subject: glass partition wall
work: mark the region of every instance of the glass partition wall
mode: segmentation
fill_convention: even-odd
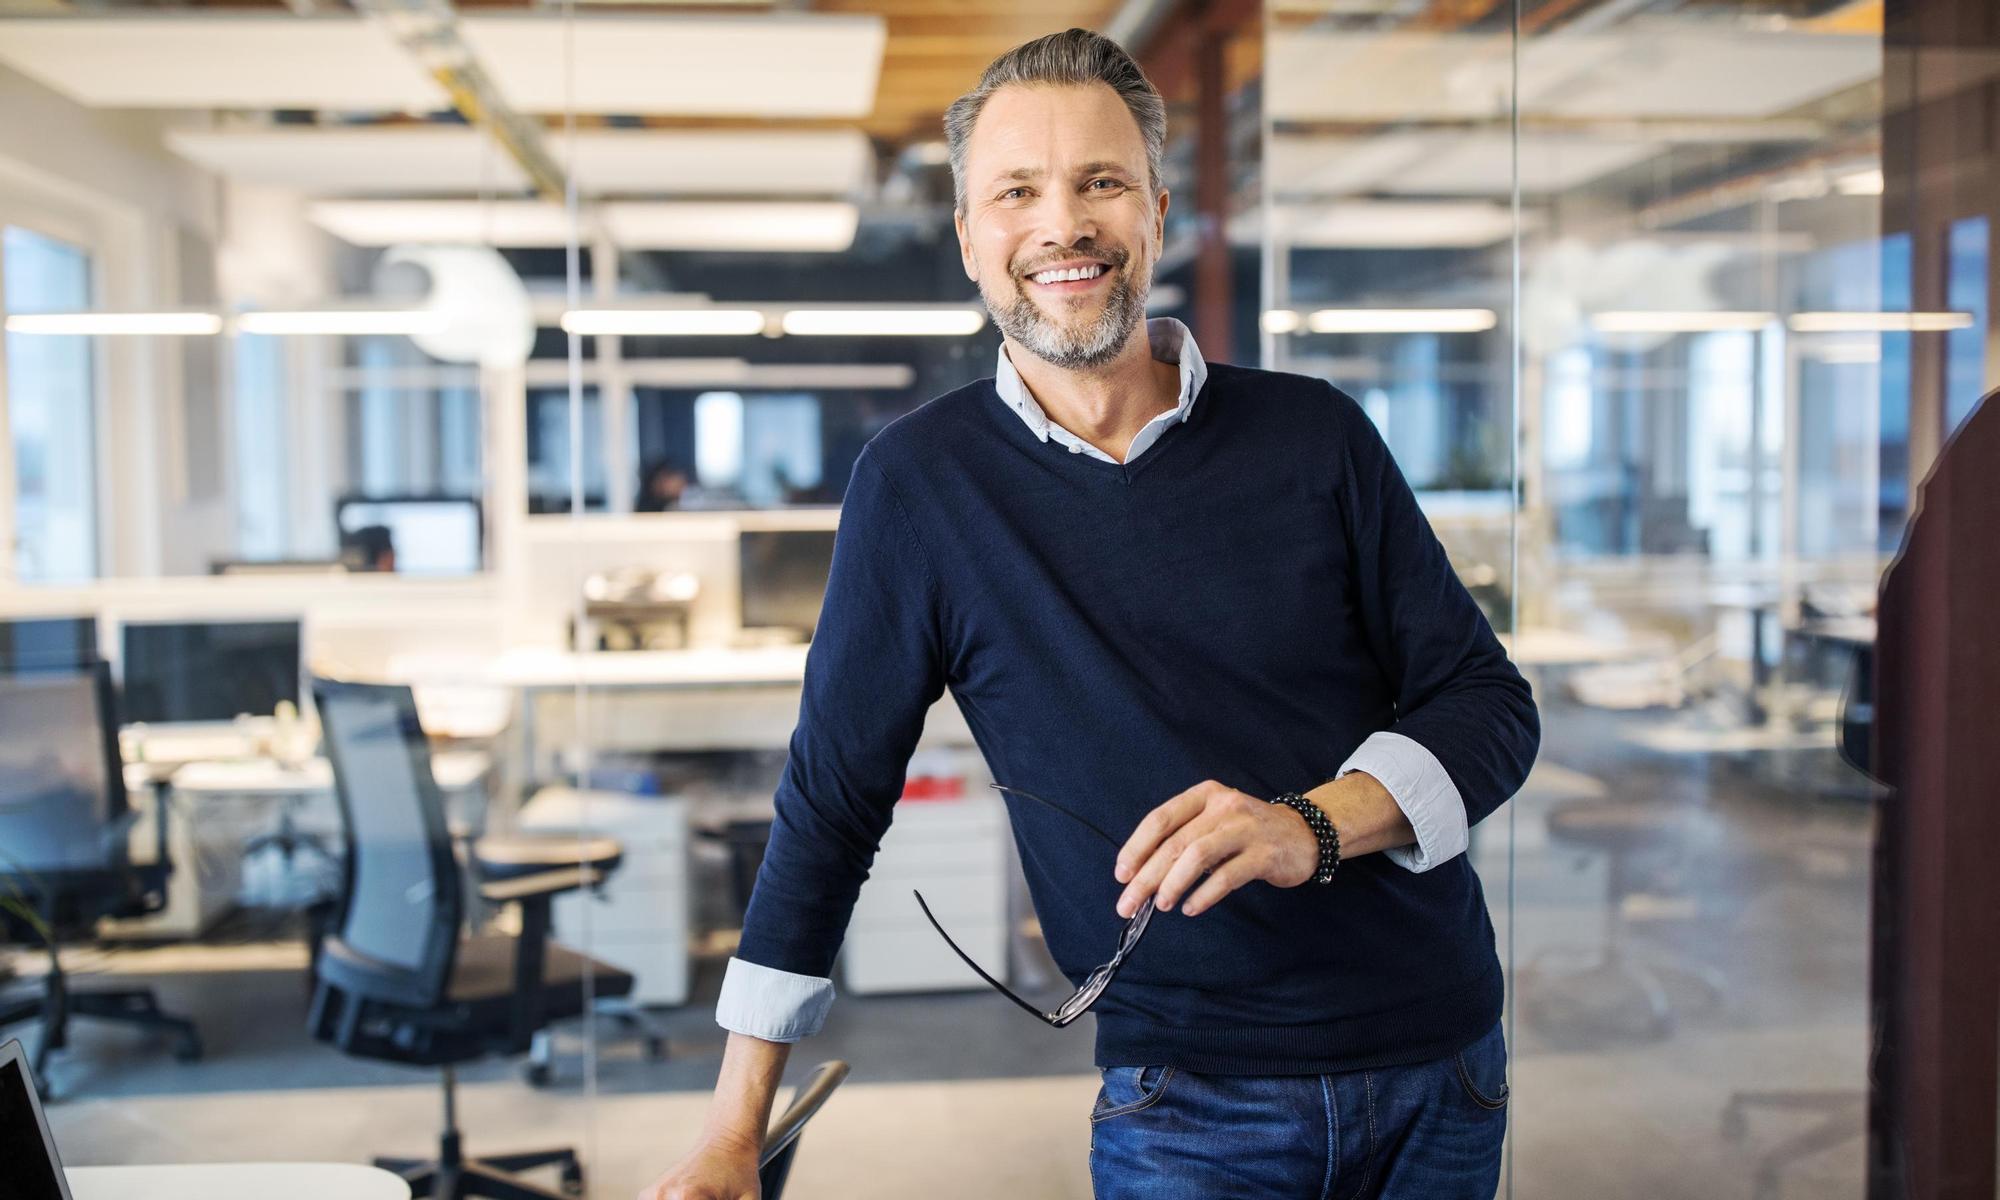
[[[1473,842],[1510,973],[1509,1027],[1515,1059],[1507,1187],[1517,1196],[1861,1195],[1872,791],[1837,751],[1842,718],[1856,720],[1858,660],[1871,638],[1874,586],[1910,501],[1901,360],[1909,354],[1908,242],[1880,231],[1882,30],[1879,5],[1631,4],[1582,7],[1520,2],[1465,10],[1431,5],[1410,16],[1306,4],[1269,6],[1263,324],[1267,362],[1331,379],[1375,417],[1459,566],[1535,685],[1543,721],[1542,754],[1526,788]],[[1969,223],[1952,244],[1984,297],[1981,231]],[[1970,349],[1965,372],[1992,372]]]

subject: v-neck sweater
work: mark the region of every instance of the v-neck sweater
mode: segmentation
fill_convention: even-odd
[[[1063,803],[1122,840],[1154,806],[1208,778],[1261,797],[1318,786],[1370,735],[1387,729],[1422,744],[1448,772],[1474,824],[1521,786],[1540,741],[1532,695],[1456,574],[1374,426],[1351,396],[1310,378],[1211,363],[1197,404],[1137,460],[1116,464],[1039,439],[984,380],[935,399],[889,425],[866,446],[851,477],[769,844],[736,956],[804,977],[829,975],[859,888],[890,820],[927,710],[949,687],[996,781]],[[1247,885],[1198,917],[1162,912],[1095,1006],[1099,1065],[1156,1063],[1224,1074],[1318,1073],[1426,1060],[1454,1052],[1483,1034],[1500,1013],[1502,978],[1479,879],[1465,854],[1418,874],[1371,854],[1344,863],[1329,885]],[[1049,952],[1073,983],[1109,957],[1118,937],[1113,848],[1062,816],[1010,799],[1012,826]]]

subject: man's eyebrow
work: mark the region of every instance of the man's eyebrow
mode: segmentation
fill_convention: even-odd
[[[1081,165],[1076,171],[1077,175],[1113,174],[1127,178],[1136,178],[1135,173],[1121,163],[1110,160],[1098,160]],[[1048,172],[1042,167],[1018,167],[1011,170],[998,173],[993,177],[995,182],[1031,182],[1044,178]]]

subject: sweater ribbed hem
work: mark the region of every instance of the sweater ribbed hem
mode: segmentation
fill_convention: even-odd
[[[1488,1032],[1501,1014],[1504,1003],[1504,977],[1496,958],[1478,980],[1388,1012],[1377,1012],[1318,1024],[1283,1026],[1192,1027],[1161,1025],[1118,1013],[1097,1016],[1096,1066],[1168,1065],[1198,1073],[1233,1075],[1302,1075],[1373,1069],[1430,1061],[1460,1051]]]

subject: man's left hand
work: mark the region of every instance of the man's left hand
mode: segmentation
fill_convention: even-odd
[[[1150,896],[1161,911],[1171,908],[1207,873],[1207,879],[1189,896],[1183,911],[1190,916],[1199,914],[1236,889],[1256,879],[1282,887],[1298,886],[1311,878],[1318,866],[1318,842],[1300,813],[1209,780],[1184,791],[1149,813],[1118,854],[1115,876],[1127,885],[1116,906],[1120,917],[1130,917]]]

